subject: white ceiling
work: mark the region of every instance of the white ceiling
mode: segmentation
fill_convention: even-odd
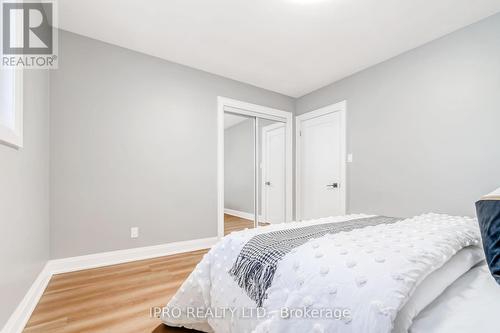
[[[63,29],[247,83],[294,97],[298,97],[451,32],[500,11],[500,0],[150,0],[146,1],[130,0],[59,0],[59,26]]]

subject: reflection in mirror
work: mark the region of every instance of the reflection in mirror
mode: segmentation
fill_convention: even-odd
[[[259,148],[258,152],[259,158],[259,172],[258,176],[259,192],[258,198],[259,204],[259,219],[260,225],[266,224],[283,223],[286,219],[286,175],[285,171],[286,165],[286,158],[285,154],[286,150],[286,128],[285,123],[263,119],[258,119],[258,136]]]
[[[246,228],[253,228],[255,224],[255,176],[256,172],[255,167],[255,118],[231,113],[224,113],[224,234],[226,235],[234,231],[242,230]]]

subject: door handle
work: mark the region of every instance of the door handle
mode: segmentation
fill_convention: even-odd
[[[270,186],[271,184],[271,182],[270,181],[266,181],[264,184],[267,186]]]
[[[339,186],[339,184],[337,183],[334,183],[326,185],[327,187],[334,188],[338,188]]]

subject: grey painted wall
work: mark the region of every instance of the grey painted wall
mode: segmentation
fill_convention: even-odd
[[[217,129],[217,96],[220,95],[293,112],[294,99],[258,88],[67,32],[61,31],[59,47],[59,69],[50,75],[51,121],[51,257],[56,258],[185,240],[216,236],[217,191],[216,187]],[[140,227],[140,237],[136,239],[129,238],[132,225]]]
[[[49,257],[49,115],[48,111],[49,83],[47,72],[38,70],[26,70],[24,76],[24,148],[16,149],[0,144],[0,229],[3,237],[0,243],[0,267],[2,267],[0,277],[0,329],[5,324],[7,320],[37,277]]]
[[[254,119],[249,119],[240,123],[225,130],[224,142],[225,146],[224,187],[224,192],[225,208],[248,213],[254,213],[254,149],[254,133]]]
[[[214,236],[216,231],[216,96],[221,95],[292,111],[296,102],[291,98],[66,32],[61,32],[60,69],[51,74],[52,131],[51,136],[51,253],[54,258],[197,238]],[[473,215],[473,200],[484,192],[496,187],[499,181],[498,132],[495,127],[499,119],[499,15],[486,20],[305,96],[296,101],[297,115],[340,100],[348,99],[348,148],[354,155],[354,163],[348,166],[350,212],[371,212],[405,216],[431,211]],[[141,238],[134,240],[129,238],[130,226],[140,226]]]
[[[378,213],[400,216],[408,216],[431,211],[463,215],[474,215],[474,202],[483,194],[500,186],[500,14],[490,18],[302,97],[297,102],[295,111],[299,114],[342,100],[347,100],[348,150],[353,153],[354,162],[348,165],[348,207],[350,212]]]

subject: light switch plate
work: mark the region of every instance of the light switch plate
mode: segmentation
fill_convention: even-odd
[[[133,238],[138,238],[139,236],[139,228],[137,227],[132,227],[130,230],[130,237]]]
[[[347,157],[347,161],[348,163],[352,163],[353,161],[353,154],[348,154]]]

